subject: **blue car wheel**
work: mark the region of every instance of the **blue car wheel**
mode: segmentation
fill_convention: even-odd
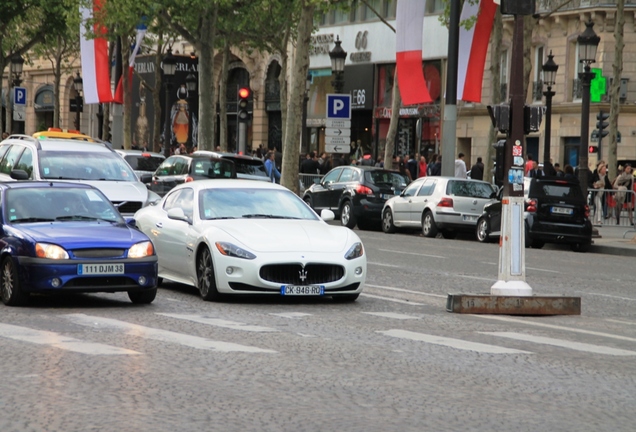
[[[9,255],[3,259],[1,266],[0,281],[0,292],[3,303],[8,306],[20,306],[28,303],[29,298],[29,294],[22,291],[16,266],[13,260]]]

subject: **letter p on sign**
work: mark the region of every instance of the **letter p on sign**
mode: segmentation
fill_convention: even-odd
[[[327,108],[326,119],[343,119],[347,120],[351,119],[351,95],[347,94],[327,94]]]

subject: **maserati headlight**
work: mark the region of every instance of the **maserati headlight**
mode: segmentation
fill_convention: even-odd
[[[150,241],[144,241],[146,242],[141,242],[134,245],[129,249],[128,254],[128,258],[141,258],[154,255],[154,247]]]
[[[56,259],[69,259],[69,256],[65,249],[57,245],[46,243],[36,243],[35,248],[36,256],[41,258]]]
[[[362,243],[358,242],[351,246],[351,247],[347,252],[344,257],[348,260],[358,258],[364,255],[364,251]]]
[[[250,252],[230,243],[224,242],[216,242],[215,245],[221,254],[227,256],[251,260],[256,258],[256,256]]]

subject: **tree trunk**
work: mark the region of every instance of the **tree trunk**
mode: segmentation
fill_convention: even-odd
[[[222,70],[220,79],[219,92],[219,131],[220,141],[219,143],[221,151],[225,152],[228,151],[227,112],[227,91],[228,77],[230,50],[229,40],[226,37],[224,44],[222,62]]]
[[[624,34],[624,26],[625,22],[624,11],[625,0],[617,0],[616,5],[616,21],[614,29],[614,35],[615,43],[613,69],[613,79],[610,88],[610,105],[609,128],[607,159],[608,167],[608,176],[612,180],[617,176],[617,134],[618,128],[617,126],[620,109],[620,96],[619,94],[623,64]]]
[[[206,14],[201,18],[200,41],[199,74],[199,113],[198,136],[198,144],[200,150],[214,150],[214,146],[216,134],[215,124],[216,120],[215,86],[214,79],[214,46],[215,26],[218,9],[216,5],[214,11]]]
[[[399,121],[399,112],[401,104],[401,94],[400,96],[397,75],[397,66],[394,71],[393,84],[393,93],[392,108],[390,123],[386,138],[384,160],[384,167],[388,169],[399,168],[394,166],[394,160],[393,156],[395,147],[395,138],[396,138]]]
[[[284,47],[286,47],[280,51],[281,59],[281,72],[279,76],[279,83],[280,91],[279,89],[281,110],[281,132],[282,130],[281,142],[285,143],[285,138],[288,108],[287,104],[288,90],[287,70],[289,61],[288,51],[285,49],[288,45],[291,30],[288,27],[286,30]],[[306,125],[302,125],[302,127],[306,127]]]
[[[54,69],[54,104],[53,127],[60,128],[60,108],[61,110],[60,101],[60,95],[61,71],[62,51],[61,47],[62,43],[60,35],[57,38],[57,49],[54,56],[55,60]]]
[[[105,141],[110,141],[110,103],[105,103],[101,106],[103,106],[103,110],[102,131],[102,135],[101,139]]]
[[[491,63],[490,67],[492,87],[492,104],[498,104],[501,100],[501,63],[500,65],[502,37],[503,30],[501,13],[498,7],[494,19],[493,30],[491,42]],[[493,171],[493,159],[495,155],[493,144],[496,143],[498,131],[491,125],[489,133],[489,139],[487,146],[486,157],[484,163],[484,179],[489,182],[492,179]]]
[[[303,0],[301,13],[298,25],[298,31],[295,49],[294,62],[291,77],[291,83],[289,101],[289,111],[292,115],[288,117],[286,124],[285,139],[283,143],[282,175],[281,184],[291,190],[297,192],[299,188],[298,173],[300,151],[299,146],[301,132],[300,121],[304,100],[305,84],[310,62],[309,55],[310,40],[313,29],[313,20],[315,7],[311,0]]]
[[[122,36],[123,41],[121,53],[122,69],[123,108],[123,115],[122,119],[123,123],[123,149],[131,149],[132,145],[132,96],[129,74],[129,59],[131,52],[128,36]]]
[[[162,153],[161,142],[161,135],[162,113],[160,95],[161,97],[161,90],[163,85],[162,76],[160,72],[161,70],[162,52],[165,47],[162,34],[159,38],[157,49],[157,53],[154,60],[155,80],[154,88],[152,89],[153,111],[153,148],[155,152]]]

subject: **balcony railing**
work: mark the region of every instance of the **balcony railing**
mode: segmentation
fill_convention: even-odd
[[[572,100],[578,100],[582,99],[582,81],[577,78],[573,80],[572,91]]]
[[[563,2],[563,0],[536,0],[536,14],[542,14],[556,10],[558,7],[559,12],[562,12],[570,10],[575,10],[583,8],[591,8],[600,6],[609,8],[616,7],[617,1],[615,0],[574,0],[567,2]],[[625,8],[636,5],[636,0],[625,0]]]
[[[532,93],[533,97],[532,101],[541,101],[543,96],[543,81],[534,81],[533,84],[533,91]]]

